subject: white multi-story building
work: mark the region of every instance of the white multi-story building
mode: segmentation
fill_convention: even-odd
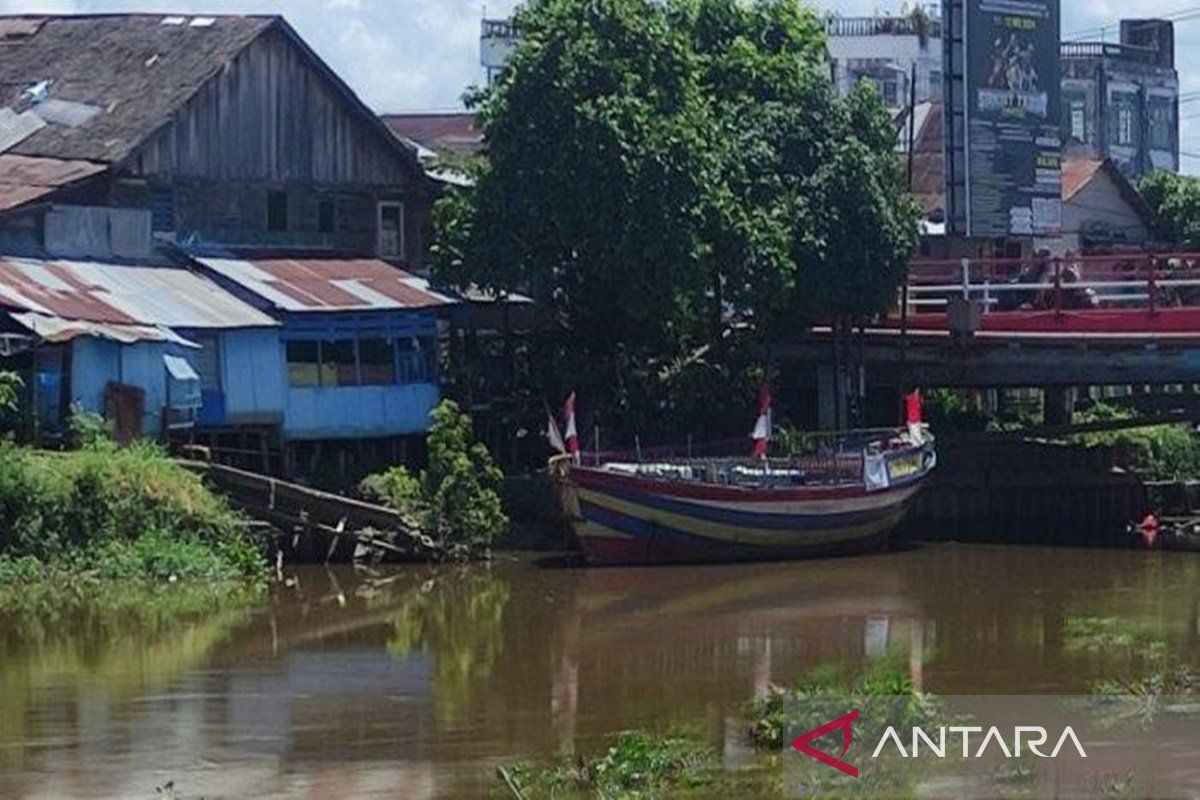
[[[874,82],[888,108],[901,108],[910,105],[912,76],[915,68],[917,104],[942,99],[942,26],[935,7],[928,11],[920,11],[902,16],[832,17],[827,21],[828,46],[832,79],[840,91],[845,92],[862,80]]]

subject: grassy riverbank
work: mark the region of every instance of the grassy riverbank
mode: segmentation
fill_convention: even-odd
[[[53,586],[58,596],[77,594],[117,582],[149,587],[194,584],[206,587],[200,594],[225,593],[228,588],[265,587],[268,566],[261,545],[245,533],[240,518],[195,476],[173,463],[156,446],[140,444],[122,448],[101,440],[70,453],[46,453],[3,442],[0,451],[0,605],[25,604],[38,595],[37,586]]]

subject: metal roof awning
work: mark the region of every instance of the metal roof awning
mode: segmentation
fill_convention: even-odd
[[[206,277],[184,269],[61,259],[37,259],[0,256],[0,308],[78,323],[127,327],[211,330],[275,327],[279,324],[268,315],[244,302]]]
[[[163,357],[167,371],[172,378],[179,381],[192,381],[199,382],[200,378],[198,374],[192,366],[185,358],[178,356],[169,354],[165,354]]]
[[[433,309],[456,304],[457,300],[432,290],[428,282],[380,259],[368,258],[348,258],[317,254],[294,257],[270,254],[240,257],[236,255],[219,257],[192,256],[200,263],[217,274],[240,285],[280,310],[288,312],[348,312]]]
[[[8,211],[47,196],[62,188],[96,175],[107,170],[106,166],[87,161],[25,156],[8,153],[0,153],[0,211]]]
[[[30,332],[39,340],[50,343],[65,343],[81,337],[93,337],[125,344],[144,342],[160,342],[198,349],[199,345],[174,333],[166,327],[63,319],[63,318],[32,313],[10,312],[9,317]]]

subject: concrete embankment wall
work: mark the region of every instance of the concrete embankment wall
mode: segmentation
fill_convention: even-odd
[[[1013,542],[1070,545],[1097,545],[1118,544],[1126,540],[1125,528],[1131,521],[1140,520],[1148,509],[1147,492],[1140,478],[1117,467],[1112,450],[1047,442],[974,438],[939,442],[939,467],[898,534],[910,540]]]

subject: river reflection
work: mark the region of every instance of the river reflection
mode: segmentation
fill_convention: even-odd
[[[592,751],[612,732],[635,727],[687,727],[729,751],[739,706],[772,682],[791,682],[815,665],[834,662],[852,667],[883,656],[906,662],[916,685],[944,694],[1078,692],[1110,667],[1105,653],[1065,646],[1067,620],[1082,617],[1119,618],[1168,642],[1173,654],[1196,663],[1200,558],[1185,554],[942,546],[863,558],[775,565],[594,571],[543,567],[509,558],[485,568],[298,569],[296,588],[281,589],[260,608],[171,627],[78,627],[6,616],[0,670],[0,797],[156,797],[155,788],[173,782],[180,797],[472,797],[485,792],[495,764],[525,757]]]

